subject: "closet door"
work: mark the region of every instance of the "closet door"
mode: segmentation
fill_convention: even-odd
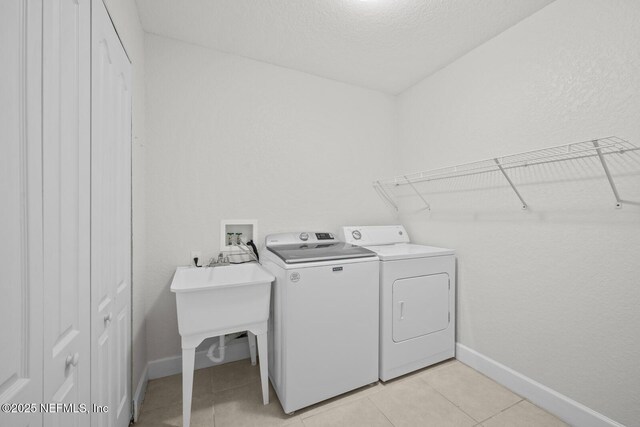
[[[92,0],[92,7],[92,186],[91,193],[92,215],[92,343],[92,399],[96,403],[109,405],[109,412],[104,414],[94,414],[93,426],[128,426],[131,413],[130,376],[131,347],[131,173],[131,65],[101,0]]]
[[[90,154],[90,0],[46,0],[43,9],[43,170],[44,294],[44,394],[42,402],[89,405],[90,380]],[[89,414],[66,413],[44,414],[44,426],[86,426],[89,421]]]
[[[0,240],[0,403],[38,403],[42,401],[42,321],[42,241],[41,108],[41,40],[42,2],[38,0],[1,0],[0,6]],[[0,426],[42,426],[42,415],[37,412],[16,414],[0,411]]]

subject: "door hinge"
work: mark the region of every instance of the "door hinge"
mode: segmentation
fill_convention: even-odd
[[[451,287],[451,283],[449,278],[448,280],[448,288],[450,291]]]
[[[450,324],[451,318],[451,314],[449,311],[448,316],[448,321]]]

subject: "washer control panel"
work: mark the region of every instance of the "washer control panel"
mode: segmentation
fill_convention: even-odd
[[[267,247],[274,246],[298,244],[329,243],[338,242],[337,236],[329,232],[296,232],[292,233],[285,233],[273,234],[266,237],[265,242]]]
[[[335,240],[335,238],[333,234],[331,233],[315,233],[316,239],[319,240]]]

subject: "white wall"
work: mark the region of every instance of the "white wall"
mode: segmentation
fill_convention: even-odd
[[[457,248],[459,260],[458,341],[629,427],[640,425],[640,343],[638,339],[640,288],[639,283],[640,209],[629,205],[618,211],[597,162],[585,162],[523,171],[513,179],[530,183],[541,180],[562,182],[526,185],[520,188],[532,209],[522,212],[516,198],[499,176],[470,178],[423,190],[445,190],[449,195],[429,194],[433,213],[408,214],[402,218],[416,242]],[[558,0],[399,96],[399,124],[402,171],[410,172],[616,134],[640,145],[640,2],[632,0],[602,1]],[[640,200],[637,175],[634,182],[618,176],[623,196]],[[413,197],[402,201],[412,212],[418,205]],[[625,168],[629,159],[614,158],[615,165]],[[582,179],[565,181],[566,176]],[[479,186],[499,188],[479,190]]]
[[[283,68],[148,34],[146,40],[146,103],[148,134],[146,187],[147,249],[146,293],[148,353],[149,360],[178,355],[181,348],[177,327],[174,295],[168,290],[175,266],[189,264],[190,250],[202,250],[205,261],[218,252],[220,219],[255,218],[259,223],[259,244],[268,233],[298,230],[320,230],[337,231],[339,226],[348,223],[388,223],[390,219],[369,185],[375,176],[393,172],[397,148],[392,145],[395,129],[395,101],[393,97]]]
[[[135,2],[131,0],[103,0],[106,6],[120,38],[132,63],[133,71],[132,112],[132,134],[133,138],[132,157],[132,176],[133,254],[132,271],[133,275],[132,284],[132,351],[133,355],[132,376],[132,388],[134,393],[147,364],[145,318],[145,304],[143,296],[145,253],[145,198],[144,194],[145,146],[145,86],[144,81],[145,69],[144,46],[144,33],[139,18]]]

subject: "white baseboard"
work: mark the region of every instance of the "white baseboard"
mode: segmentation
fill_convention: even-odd
[[[613,420],[526,376],[482,354],[462,344],[456,343],[456,358],[461,362],[471,367],[549,412],[571,425],[583,427],[625,427]]]
[[[133,402],[133,412],[134,422],[137,422],[139,417],[141,407],[145,396],[147,385],[149,378],[148,374],[149,370],[148,363],[145,367],[135,391]]]
[[[249,358],[250,356],[247,338],[241,338],[232,341],[226,345],[225,359],[221,362],[213,362],[206,356],[207,350],[196,352],[195,359],[195,369],[200,369],[244,359]],[[177,374],[182,373],[182,359],[180,354],[176,356],[150,361],[148,364],[148,379],[155,379]]]

